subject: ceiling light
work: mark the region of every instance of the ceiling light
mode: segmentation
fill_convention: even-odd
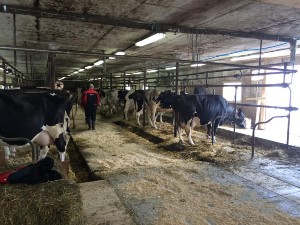
[[[125,55],[125,52],[119,51],[114,54],[117,55],[121,56]]]
[[[132,73],[135,74],[142,74],[142,72],[134,72],[136,73]]]
[[[85,69],[90,69],[94,66],[88,65],[90,66],[86,66]]]
[[[77,71],[72,72],[75,74],[80,73]]]
[[[112,60],[117,59],[115,57],[111,56],[110,55],[109,59]]]
[[[278,57],[289,56],[290,54],[290,50],[280,50],[278,51],[274,51],[261,54],[261,58],[273,58]],[[232,61],[240,61],[244,60],[257,59],[259,58],[259,54],[254,54],[252,55],[248,55],[240,57],[236,57],[229,59]],[[297,51],[299,51],[298,47],[296,50],[296,54],[298,55]]]
[[[67,77],[63,77],[57,80],[62,80],[66,78]]]
[[[165,70],[173,70],[177,68],[175,67],[167,67],[169,68],[165,68]]]
[[[3,71],[4,70],[1,66],[0,69],[1,70]]]
[[[157,41],[165,37],[167,35],[163,33],[157,33],[144,39],[134,44],[137,46],[140,46],[138,47],[144,46]]]
[[[86,69],[80,69],[77,71],[82,72]]]
[[[133,75],[130,73],[126,73],[126,75]]]
[[[150,69],[146,71],[149,73],[155,72],[159,71],[157,70],[153,69],[155,70]]]
[[[191,67],[198,67],[206,65],[206,64],[201,63],[199,64],[191,64]]]
[[[94,65],[97,66],[103,64],[105,62],[102,60],[98,60],[100,61],[95,62]]]
[[[239,57],[231,58],[230,61],[239,61],[253,59],[258,59],[259,57],[259,55],[257,54],[255,55],[251,55]]]

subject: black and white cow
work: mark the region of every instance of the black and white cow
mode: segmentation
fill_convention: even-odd
[[[157,117],[160,116],[160,120],[161,124],[163,122],[162,119],[163,114],[167,112],[173,112],[173,109],[175,97],[176,95],[174,91],[170,90],[166,90],[161,92],[156,100],[157,104],[158,102],[158,106],[156,109],[156,117],[154,121],[154,123],[156,123]]]
[[[124,119],[128,120],[128,115],[129,111],[133,111],[133,115],[135,114],[135,110],[133,96],[130,95],[133,94],[135,91],[134,90],[130,90],[130,92],[129,90],[125,96],[125,100],[124,115]],[[131,98],[128,97],[131,96]]]
[[[207,94],[206,89],[204,86],[196,86],[194,89],[193,94],[196,95],[206,95]]]
[[[213,141],[215,141],[215,136],[218,126],[221,125],[226,117],[234,114],[234,110],[222,96],[218,95],[179,95],[175,97],[174,107],[176,120],[178,125],[178,134],[181,141],[183,141],[181,134],[182,134],[181,129],[184,129],[188,137],[190,145],[194,145],[191,135],[192,135],[192,130],[197,124],[196,118],[200,119],[200,125],[207,125],[207,133],[208,137],[211,133]],[[213,123],[213,130],[212,128]]]
[[[4,90],[0,91],[0,145],[5,146],[23,146],[27,144],[25,141],[8,141],[3,138],[25,138],[31,141],[40,152],[38,160],[45,158],[50,145],[55,145],[59,153],[61,161],[65,161],[65,151],[70,137],[69,122],[70,124],[69,116],[73,103],[77,96],[61,90],[38,90],[34,89],[30,90],[24,90]]]
[[[125,98],[127,94],[129,91],[130,90],[128,90],[120,89],[122,90],[118,90],[118,103],[121,108],[124,108],[126,103],[126,98]]]
[[[128,96],[129,99],[133,99],[134,103],[134,109],[138,125],[141,126],[141,124],[139,119],[140,117],[143,113],[143,107],[145,104],[145,110],[147,114],[150,125],[151,126],[157,129],[157,128],[154,122],[156,109],[157,108],[159,104],[155,101],[161,92],[155,89],[149,89],[147,90],[137,90]]]

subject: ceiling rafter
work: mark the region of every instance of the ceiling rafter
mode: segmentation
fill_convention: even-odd
[[[141,29],[153,31],[182,33],[193,34],[218,35],[225,35],[234,37],[247,38],[257,39],[262,40],[269,40],[287,42],[292,44],[296,41],[294,37],[291,37],[279,35],[274,35],[256,32],[247,32],[230,30],[216,29],[200,28],[167,24],[163,24],[150,22],[137,21],[135,20],[121,19],[110,17],[98,15],[94,15],[85,13],[76,13],[63,11],[59,11],[40,9],[25,7],[7,5],[1,4],[0,7],[0,12],[5,13],[10,13],[14,14],[27,15],[39,17],[74,21],[81,22],[87,22],[92,23],[109,25],[119,27],[124,27],[136,29]]]

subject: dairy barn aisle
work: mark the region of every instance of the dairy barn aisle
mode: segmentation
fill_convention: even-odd
[[[112,122],[123,118],[113,119],[97,118],[96,131],[87,131],[84,122],[84,116],[81,109],[77,116],[77,129],[72,131],[73,140],[84,158],[95,181],[86,183],[89,197],[88,204],[84,198],[84,207],[89,213],[88,224],[136,224],[151,225],[216,224],[228,225],[239,224],[300,224],[300,203],[299,164],[295,163],[287,167],[275,166],[273,160],[259,158],[253,160],[241,158],[242,163],[231,161],[227,163],[212,163],[196,160],[192,157],[188,157],[179,151],[166,151],[161,147]],[[291,182],[286,181],[275,174],[274,168],[291,176]],[[100,206],[103,202],[107,201],[107,206]],[[116,199],[107,200],[111,196]],[[249,149],[246,155],[250,156]],[[268,170],[273,170],[269,174]],[[122,203],[118,202],[118,197]],[[132,118],[130,122],[134,123]],[[160,129],[164,128],[162,124]]]

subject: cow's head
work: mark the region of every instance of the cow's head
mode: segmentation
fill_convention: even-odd
[[[220,126],[221,125],[225,123],[226,125],[226,123],[230,124],[234,122],[234,119],[236,114],[234,108],[233,106],[232,108],[232,106],[228,104],[226,107],[226,112],[224,116],[220,122]]]
[[[156,98],[156,102],[160,102],[160,107],[163,108],[173,108],[176,94],[174,94],[176,93],[170,90],[166,90],[168,91],[161,92],[157,99]]]
[[[77,93],[72,93],[63,100],[62,104],[59,105],[57,110],[56,113],[55,119],[56,123],[52,126],[45,126],[47,131],[49,132],[54,141],[56,147],[59,153],[61,161],[65,161],[65,154],[68,142],[69,142],[70,138],[70,120],[69,116],[73,105],[74,103],[77,99]]]

